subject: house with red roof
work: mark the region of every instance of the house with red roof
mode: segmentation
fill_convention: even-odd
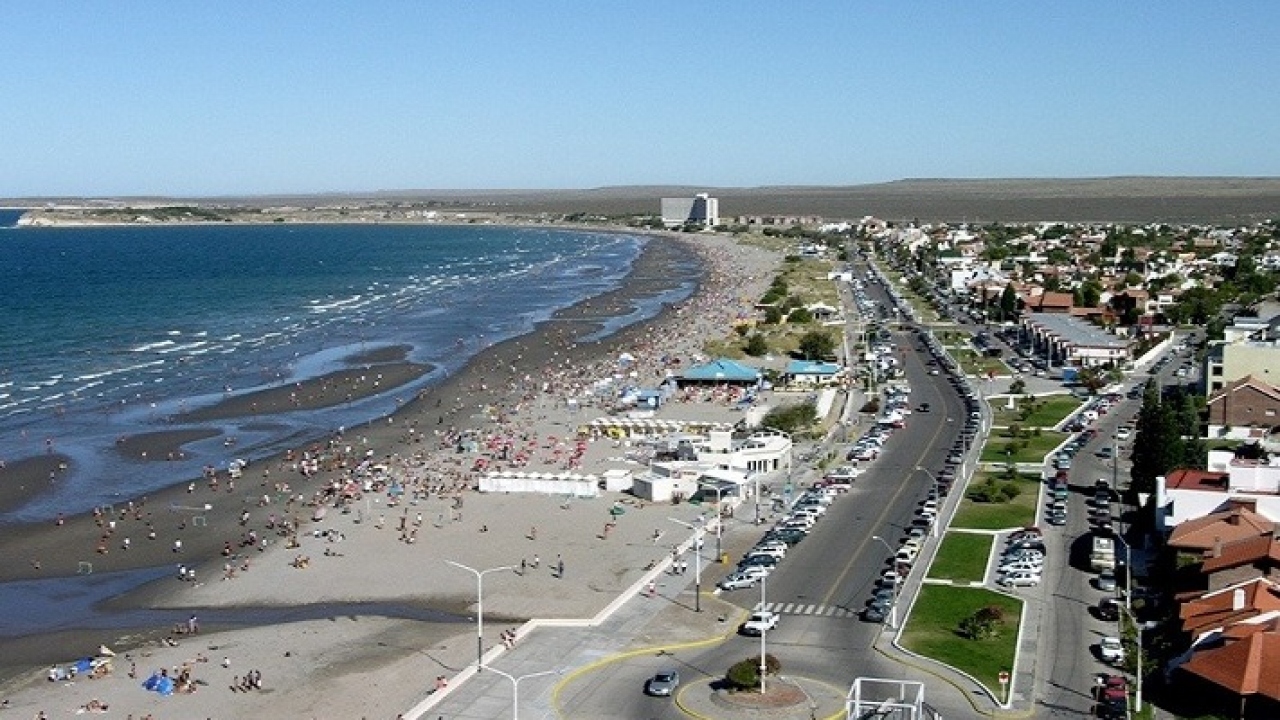
[[[1229,437],[1237,439],[1264,438],[1280,425],[1280,388],[1249,374],[1209,393],[1207,400],[1208,425],[1207,432],[1210,438]]]

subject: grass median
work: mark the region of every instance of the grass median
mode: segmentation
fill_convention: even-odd
[[[1009,438],[1005,431],[1000,431],[988,438],[981,456],[981,461],[985,463],[1041,463],[1047,454],[1061,444],[1068,436],[1064,433],[1047,431],[1036,434],[1021,433],[1018,438]]]
[[[994,538],[990,535],[958,532],[947,532],[929,569],[928,577],[932,578],[957,582],[981,582],[984,578],[988,560]]]
[[[976,475],[969,485],[970,491],[981,489],[989,479],[999,483],[1014,482],[1018,492],[1016,496],[999,502],[983,502],[968,496],[961,500],[951,524],[951,527],[986,530],[997,530],[1029,526],[1034,523],[1039,499],[1039,477],[1021,474],[1013,480],[1007,480],[1001,475],[985,472]]]
[[[1051,395],[1037,398],[1029,401],[1023,397],[1018,397],[1014,411],[1007,409],[1005,399],[992,400],[994,411],[993,423],[998,426],[1007,426],[1016,425],[1026,428],[1052,428],[1064,420],[1081,405],[1081,401],[1069,395]]]
[[[1001,671],[1010,671],[1014,664],[1022,605],[1019,599],[981,588],[926,584],[922,586],[903,634],[902,643],[909,650],[947,664],[972,676],[998,696],[999,690],[998,678]],[[992,634],[980,640],[966,638],[960,632],[961,622],[988,607],[997,608],[1000,619],[992,629]]]

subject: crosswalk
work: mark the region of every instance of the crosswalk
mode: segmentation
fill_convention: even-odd
[[[843,618],[855,618],[858,614],[857,610],[831,605],[796,603],[765,603],[762,607],[758,602],[752,612],[764,610],[774,612],[783,615],[798,615]]]

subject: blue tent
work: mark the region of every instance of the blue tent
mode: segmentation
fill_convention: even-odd
[[[727,358],[721,358],[711,362],[691,368],[683,373],[679,379],[683,382],[706,382],[752,384],[758,383],[761,378],[761,372],[757,369],[737,362]]]
[[[173,695],[174,687],[173,680],[167,676],[159,673],[154,673],[142,684],[146,690],[153,691],[165,696]]]

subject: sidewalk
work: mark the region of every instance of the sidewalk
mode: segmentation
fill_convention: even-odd
[[[498,648],[486,654],[486,670],[476,674],[474,664],[457,676],[451,686],[431,696],[403,716],[408,719],[444,717],[450,720],[491,720],[511,713],[513,683],[520,685],[519,710],[533,717],[556,717],[555,696],[579,678],[611,662],[641,655],[654,655],[715,644],[736,631],[746,612],[714,596],[705,567],[701,613],[693,612],[694,574],[670,575],[663,566],[655,569],[655,596],[648,596],[646,580],[595,619],[584,621],[532,621],[521,630],[521,638],[512,649]],[[711,689],[711,680],[687,678],[675,701],[689,716],[705,718],[774,718],[778,720],[837,717],[844,711],[844,689],[804,677],[769,677],[769,682],[796,688],[798,701],[787,707],[759,710],[734,704]],[[494,666],[511,677],[492,671]]]

